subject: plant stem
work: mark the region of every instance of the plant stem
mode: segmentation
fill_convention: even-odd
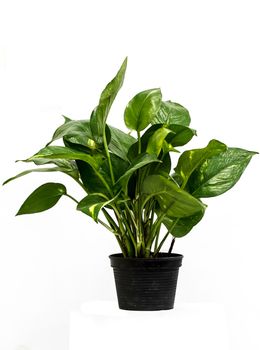
[[[141,140],[140,131],[137,131],[138,143],[138,154],[141,154]]]
[[[175,237],[173,237],[170,247],[168,253],[170,255],[172,251],[175,241]]]
[[[79,203],[75,198],[70,195],[66,193],[65,195],[70,198],[75,202],[78,204]]]
[[[115,184],[115,180],[113,170],[110,156],[109,152],[108,147],[106,136],[106,126],[105,124],[103,134],[103,138],[104,146],[106,154],[108,161],[110,173],[111,178],[113,186]]]

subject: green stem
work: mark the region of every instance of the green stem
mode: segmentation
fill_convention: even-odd
[[[108,161],[110,173],[111,178],[113,186],[115,184],[115,180],[113,170],[110,156],[109,152],[108,147],[106,136],[106,131],[105,133],[106,127],[105,125],[103,133],[103,138],[104,146],[106,154]]]
[[[138,143],[138,154],[141,154],[141,138],[140,131],[137,131]]]
[[[65,195],[70,198],[75,202],[78,204],[79,203],[75,198],[70,195],[66,193]]]

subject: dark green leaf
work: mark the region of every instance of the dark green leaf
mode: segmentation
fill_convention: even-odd
[[[216,140],[211,140],[205,148],[189,150],[184,152],[180,157],[176,166],[175,171],[180,177],[182,180],[182,188],[186,188],[185,187],[192,173],[199,167],[200,167],[203,162],[212,157],[223,152],[227,149],[226,145]]]
[[[109,150],[116,155],[126,161],[129,161],[127,156],[129,148],[136,142],[135,138],[127,134],[116,128],[109,126],[109,127],[111,134],[111,139],[109,145]]]
[[[189,233],[194,226],[203,218],[205,211],[204,209],[192,215],[187,217],[176,219],[178,218],[173,218],[165,217],[163,221],[163,223],[169,232],[175,237],[182,237]]]
[[[66,190],[65,186],[59,183],[46,183],[35,190],[25,201],[20,208],[16,215],[30,214],[44,211],[54,206],[58,201],[62,195],[66,194]]]
[[[123,83],[126,69],[127,65],[127,57],[122,64],[118,72],[111,82],[109,82],[101,94],[98,106],[93,110],[90,120],[90,127],[95,141],[99,144],[103,144],[103,135],[105,128],[107,117],[112,104],[115,98]]]
[[[141,131],[147,127],[155,116],[160,106],[161,102],[161,93],[160,89],[151,89],[139,93],[132,98],[128,104],[126,108],[124,113],[124,117],[125,123],[128,128],[132,130]]]
[[[98,221],[98,216],[101,209],[105,206],[112,202],[115,198],[111,199],[106,198],[102,193],[96,193],[94,194],[90,194],[88,195],[80,201],[77,207],[77,210],[79,210],[83,212],[94,219],[97,223]]]
[[[156,156],[154,155],[144,154],[142,154],[136,158],[131,164],[130,166],[126,171],[117,181],[116,185],[118,185],[120,184],[126,194],[127,191],[127,185],[130,178],[135,171],[145,166],[154,162],[160,162]]]
[[[195,198],[191,195],[177,186],[173,181],[163,176],[159,175],[149,175],[144,181],[142,185],[142,193],[147,195],[151,195],[155,197],[159,204],[161,211],[166,213],[168,217],[178,218],[190,216],[200,211],[204,210],[204,206],[199,200]]]
[[[190,116],[188,111],[186,108],[179,104],[171,101],[166,101],[161,103],[160,107],[156,114],[156,116],[152,119],[151,123],[153,124],[157,124],[159,123],[168,125],[173,124],[177,124],[185,126],[189,126],[190,122]]]
[[[253,155],[257,153],[238,148],[228,148],[227,150],[205,161],[192,175],[188,183],[188,187],[195,197],[200,198],[217,196],[227,191],[235,185],[241,176],[251,159]]]
[[[173,132],[166,137],[166,142],[173,146],[173,147],[182,146],[186,144],[191,140],[194,135],[196,135],[196,131],[195,130],[185,126],[176,124],[173,124],[166,127]]]

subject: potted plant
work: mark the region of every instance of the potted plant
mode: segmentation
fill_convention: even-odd
[[[122,253],[110,255],[111,265],[113,267],[120,309],[132,310],[157,310],[173,308],[178,272],[183,256],[172,252],[175,238],[184,237],[204,216],[206,207],[201,198],[218,196],[233,187],[239,179],[252,157],[256,153],[239,148],[230,148],[220,141],[212,140],[203,148],[188,150],[179,155],[179,148],[189,142],[197,132],[190,127],[190,116],[188,110],[178,103],[163,100],[160,89],[156,88],[143,91],[134,96],[124,110],[124,121],[131,133],[126,133],[107,124],[107,117],[112,104],[123,83],[128,60],[125,59],[118,72],[101,93],[99,103],[88,120],[73,120],[64,116],[64,123],[56,129],[49,143],[37,153],[24,161],[33,163],[39,167],[23,172],[9,179],[5,183],[32,172],[49,172],[58,171],[67,174],[81,186],[85,193],[79,201],[70,195],[62,183],[46,183],[39,187],[27,198],[16,215],[31,214],[47,210],[54,206],[63,195],[75,201],[77,209],[90,217],[113,233]],[[160,251],[168,235],[173,237],[167,254]],[[174,166],[172,163],[170,153],[179,158]],[[64,142],[62,146],[52,144],[60,138]],[[167,230],[162,232],[163,226]]]

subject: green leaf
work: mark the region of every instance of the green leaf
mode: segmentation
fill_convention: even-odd
[[[20,208],[16,215],[30,214],[35,213],[41,212],[51,208],[58,202],[62,195],[66,195],[66,190],[65,186],[59,183],[47,183],[42,185],[35,190],[25,201]]]
[[[42,168],[30,169],[22,172],[13,177],[10,178],[6,180],[3,184],[4,185],[13,180],[26,175],[33,172],[53,172],[58,171],[63,172],[69,174],[74,177],[75,177],[75,170],[69,170],[68,168],[56,167],[53,167],[49,168]]]
[[[127,155],[128,153],[129,148],[136,142],[135,138],[127,134],[116,128],[109,126],[110,131],[111,133],[111,137],[110,142],[108,146],[111,152],[124,160],[129,162]]]
[[[205,209],[204,209],[200,211],[190,216],[189,216],[182,218],[170,218],[166,216],[163,221],[163,223],[167,229],[173,236],[179,238],[184,236],[189,233],[194,226],[200,222],[204,215],[205,211]],[[160,215],[160,212],[157,214]],[[177,222],[176,224],[176,220],[178,220]]]
[[[155,155],[145,154],[141,154],[132,162],[130,166],[122,176],[117,180],[116,185],[116,186],[120,184],[126,194],[127,191],[127,185],[130,178],[135,171],[145,166],[154,162],[161,162]]]
[[[47,146],[56,140],[60,139],[65,137],[67,141],[69,141],[73,143],[83,145],[93,150],[97,148],[98,146],[95,142],[91,130],[90,125],[90,121],[88,120],[65,120],[65,123],[58,127],[54,133],[52,139],[47,145]]]
[[[115,98],[123,83],[126,69],[127,67],[127,57],[122,64],[119,70],[113,80],[109,82],[101,94],[98,106],[93,110],[90,120],[90,127],[95,141],[99,144],[103,144],[103,136],[106,124],[107,117],[112,104]]]
[[[186,144],[191,140],[194,135],[196,135],[196,131],[195,130],[185,126],[176,124],[171,124],[173,125],[168,125],[167,128],[173,132],[167,136],[166,141],[169,144],[174,147],[181,146],[185,145]]]
[[[163,176],[159,175],[149,175],[144,181],[142,185],[142,193],[152,197],[154,196],[159,204],[161,211],[169,217],[177,218],[186,217],[194,214],[200,211],[204,210],[204,206],[199,200],[195,198],[191,195],[177,186],[173,181]]]
[[[190,117],[188,110],[186,108],[179,104],[171,101],[164,101],[163,103],[162,101],[160,107],[155,116],[152,120],[151,122],[152,124],[156,124],[160,123],[168,125],[172,124],[176,124],[185,126],[189,126],[191,120]]]
[[[101,193],[94,193],[88,195],[84,198],[78,203],[77,210],[79,210],[91,217],[97,222],[98,222],[98,216],[101,209],[113,201],[114,201],[115,197],[111,199],[109,199]]]
[[[205,148],[189,150],[184,152],[180,157],[176,166],[175,171],[180,177],[182,180],[182,188],[186,188],[185,187],[192,173],[204,162],[208,159],[225,151],[226,151],[227,147],[226,145],[216,140],[211,140]]]
[[[149,154],[154,154],[158,156],[160,153],[165,139],[169,133],[172,133],[172,131],[164,127],[161,127],[153,133],[148,142],[147,149],[146,147],[146,152]]]
[[[95,158],[85,153],[70,149],[66,147],[58,146],[47,146],[31,157],[24,161],[27,161],[25,162],[34,161],[40,159],[55,159],[60,160],[58,159],[75,160],[81,160],[86,162],[94,168],[98,169],[98,164]]]
[[[128,128],[132,130],[141,131],[147,127],[155,116],[160,106],[161,102],[161,89],[151,89],[139,93],[132,98],[128,104],[126,108],[124,113],[124,117],[125,123]]]
[[[228,148],[227,150],[205,161],[193,174],[190,178],[187,186],[188,186],[193,195],[198,198],[217,196],[227,191],[235,185],[241,176],[251,159],[257,152],[253,152],[238,148]]]

